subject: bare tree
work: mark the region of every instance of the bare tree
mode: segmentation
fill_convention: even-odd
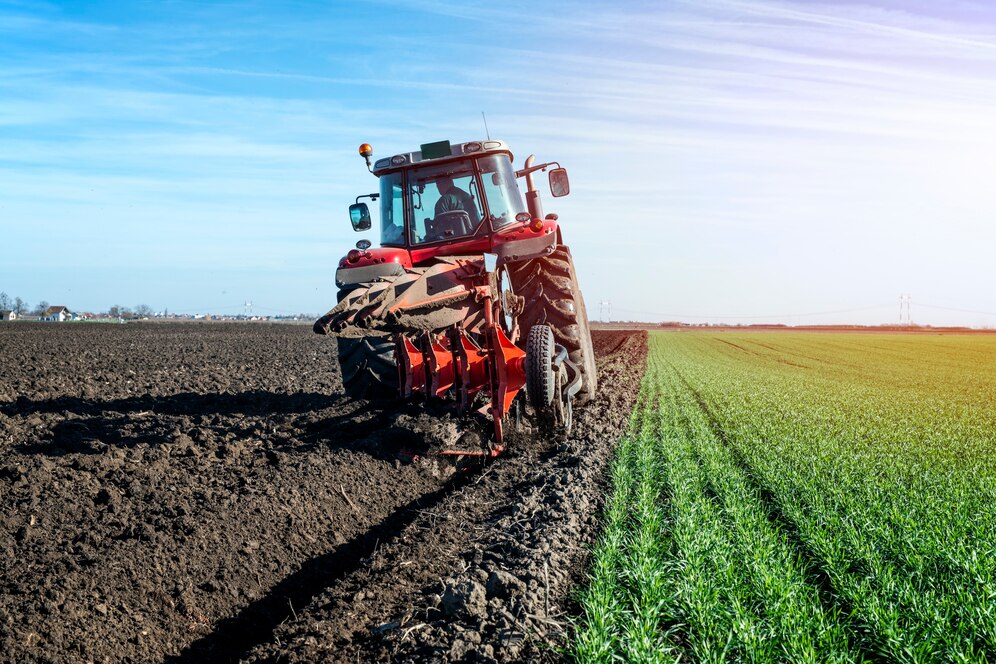
[[[19,316],[23,315],[30,307],[28,303],[24,301],[19,297],[15,297],[13,305],[13,309],[17,314]]]
[[[122,318],[123,308],[117,304],[110,307],[108,311],[109,316],[116,318]]]
[[[12,309],[12,303],[10,298],[6,292],[0,292],[0,309],[4,310],[8,310]]]
[[[149,317],[154,313],[151,307],[145,304],[140,304],[136,306],[134,311],[136,316],[140,318],[145,318]]]
[[[44,315],[47,310],[50,306],[48,302],[43,300],[38,303],[34,310],[35,314],[40,316]]]

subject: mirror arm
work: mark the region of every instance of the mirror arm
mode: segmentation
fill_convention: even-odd
[[[559,162],[554,161],[550,162],[528,167],[515,172],[515,177],[520,178],[537,171],[546,171],[547,168],[554,165],[558,168],[562,168]]]
[[[372,193],[370,194],[357,196],[353,204],[359,203],[361,198],[369,198],[375,201],[379,198],[380,194],[378,193]]]

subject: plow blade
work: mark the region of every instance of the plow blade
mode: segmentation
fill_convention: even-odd
[[[457,366],[454,360],[454,354],[446,347],[438,341],[429,341],[429,352],[426,356],[428,361],[428,374],[431,378],[426,390],[431,396],[443,397],[455,383],[455,373]]]
[[[399,374],[399,381],[400,397],[407,398],[415,393],[424,392],[426,388],[426,365],[424,355],[412,341],[400,334],[396,342],[396,348],[395,352]]]

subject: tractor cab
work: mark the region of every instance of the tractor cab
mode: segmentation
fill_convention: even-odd
[[[517,178],[550,165],[527,168],[517,173],[512,167],[513,155],[504,141],[488,140],[450,145],[449,140],[421,145],[420,151],[400,154],[377,160],[370,169],[371,148],[365,143],[359,153],[367,159],[368,167],[380,180],[379,193],[366,195],[380,203],[381,245],[388,247],[419,249],[468,241],[488,236],[517,222],[524,223],[538,215],[538,197],[535,211],[527,209],[517,183]],[[368,206],[358,201],[349,208],[354,229],[360,231],[372,228]],[[566,171],[559,168],[551,173],[551,190],[555,196],[566,194]]]

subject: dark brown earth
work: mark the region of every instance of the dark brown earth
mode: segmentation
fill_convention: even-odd
[[[427,455],[442,446],[467,445],[488,423],[389,402],[349,402],[340,395],[332,341],[312,335],[309,327],[241,324],[56,325],[0,323],[0,661],[528,661],[556,659],[596,529],[606,463],[634,404],[646,352],[645,333],[596,332],[602,395],[598,403],[579,410],[573,437],[558,442],[520,432],[503,458],[486,466]]]

